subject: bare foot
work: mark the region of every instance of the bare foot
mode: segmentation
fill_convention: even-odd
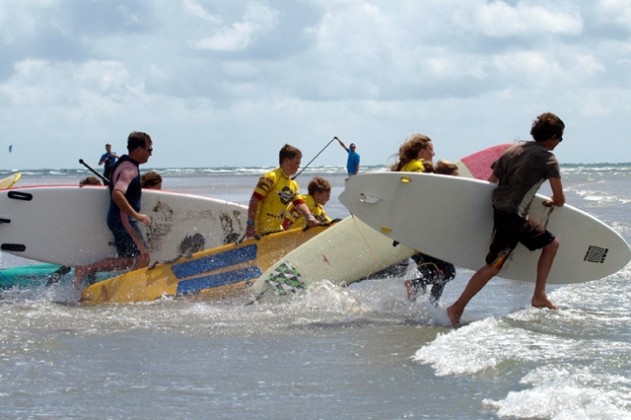
[[[451,306],[447,308],[447,313],[449,317],[451,323],[453,327],[457,327],[460,323],[461,313],[456,313],[455,309]]]
[[[545,295],[541,297],[537,297],[533,296],[531,303],[532,306],[538,308],[546,308],[554,310],[558,310],[558,307],[552,302]]]
[[[414,301],[416,298],[414,291],[414,288],[411,281],[410,280],[406,280],[404,283],[405,288],[408,301]]]

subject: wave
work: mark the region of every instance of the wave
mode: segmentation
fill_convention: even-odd
[[[213,167],[191,168],[166,168],[148,167],[142,166],[141,171],[142,173],[152,170],[156,171],[165,177],[225,176],[257,176],[270,170],[274,169],[274,167]],[[19,169],[7,170],[0,170],[0,178],[4,177],[16,172],[21,172],[24,177],[50,178],[73,178],[89,176],[94,174],[89,170],[84,168],[70,169],[42,168],[44,169],[31,169],[20,171]],[[345,175],[346,171],[345,167],[339,166],[316,166],[307,168],[302,172],[306,174]],[[364,170],[369,171],[381,170],[384,167],[378,166],[367,166]],[[99,174],[103,172],[95,168]]]
[[[255,176],[275,168],[269,166],[247,167],[235,167],[231,166],[217,167],[143,167],[142,172],[153,170],[159,172],[162,176],[169,177],[221,176]],[[631,163],[620,163],[616,164],[606,163],[596,164],[561,164],[562,173],[575,175],[592,174],[619,176],[631,175]],[[0,178],[15,172],[21,172],[24,177],[62,177],[75,178],[93,174],[86,168],[43,168],[41,169],[30,169],[21,171],[18,169],[0,170]],[[346,166],[328,166],[315,166],[304,168],[303,174],[346,175]],[[366,165],[362,167],[362,172],[385,172],[389,170],[386,165]]]

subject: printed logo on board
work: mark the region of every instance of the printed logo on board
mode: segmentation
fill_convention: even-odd
[[[300,273],[288,262],[283,262],[273,271],[265,281],[276,294],[280,296],[283,296],[295,293],[306,288],[306,284],[302,280]]]
[[[585,261],[597,263],[604,263],[606,257],[608,252],[608,248],[603,248],[598,246],[590,245],[588,249],[584,258]]]

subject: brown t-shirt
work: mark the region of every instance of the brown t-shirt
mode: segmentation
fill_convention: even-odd
[[[494,175],[499,179],[498,185],[492,196],[492,204],[495,209],[509,213],[516,213],[520,216],[525,218],[528,214],[530,206],[535,195],[542,183],[549,178],[560,178],[560,169],[556,157],[546,148],[534,141],[530,141],[510,147],[492,166]]]

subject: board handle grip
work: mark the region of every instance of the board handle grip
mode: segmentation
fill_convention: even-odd
[[[23,252],[26,250],[26,246],[22,244],[3,243],[0,247],[0,249],[4,251],[15,252]]]
[[[18,191],[9,191],[8,194],[8,198],[26,201],[30,201],[33,199],[33,195],[29,193]]]
[[[359,201],[363,203],[370,204],[374,204],[382,200],[380,199],[382,198],[374,197],[376,196],[367,195],[363,193],[360,193],[360,197]]]

